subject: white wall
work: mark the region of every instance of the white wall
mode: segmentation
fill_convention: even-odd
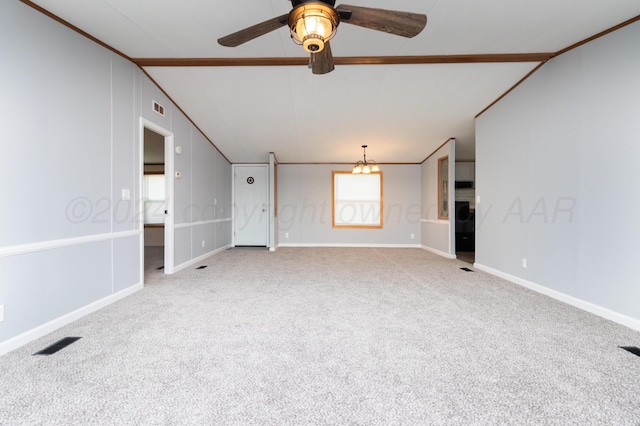
[[[449,258],[455,258],[455,228],[454,223],[455,189],[455,140],[451,139],[421,164],[421,191],[422,195],[421,238],[421,244],[425,249]],[[438,159],[448,155],[449,161],[449,220],[438,219]]]
[[[174,160],[189,178],[175,186],[176,207],[194,204],[206,205],[216,198],[221,209],[197,218],[192,216],[182,230],[188,233],[187,244],[176,249],[176,257],[186,263],[202,253],[195,249],[192,241],[211,240],[211,250],[229,245],[231,236],[231,166],[162,93],[136,66],[20,2],[0,2],[0,49],[3,63],[0,69],[0,127],[3,133],[0,160],[0,197],[3,207],[0,212],[0,303],[5,308],[5,319],[0,324],[0,354],[141,288],[142,284],[141,246],[142,222],[138,220],[141,177],[140,116],[174,133],[176,145],[185,145],[188,154]],[[161,117],[150,109],[153,98],[167,107],[167,117]],[[121,200],[122,189],[130,189],[131,201]],[[218,229],[213,236],[195,225]]]
[[[270,204],[269,213],[269,239],[268,246],[271,251],[275,250],[278,246],[278,215],[276,198],[277,200],[277,186],[278,166],[276,158],[274,153],[269,153],[269,206]]]
[[[506,97],[476,120],[476,192],[482,201],[476,205],[476,260],[477,266],[640,330],[640,275],[638,271],[640,224],[638,220],[640,177],[638,162],[640,155],[640,48],[640,23],[635,23],[550,61]],[[522,267],[522,258],[527,259],[527,269]]]
[[[418,246],[420,229],[420,165],[380,165],[383,175],[383,229],[354,229],[332,228],[332,170],[351,170],[351,166],[342,164],[328,165],[300,165],[278,164],[278,227],[278,241],[281,246],[292,245],[306,245],[393,246]]]

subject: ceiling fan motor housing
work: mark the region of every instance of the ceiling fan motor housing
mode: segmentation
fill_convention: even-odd
[[[296,44],[301,44],[308,52],[317,53],[323,50],[326,42],[333,38],[340,20],[339,14],[333,7],[335,0],[325,1],[303,0],[292,0],[293,8],[288,16],[288,24],[292,38]]]
[[[335,6],[336,1],[334,0],[291,0],[292,6],[295,7],[305,3],[324,3],[332,7]]]

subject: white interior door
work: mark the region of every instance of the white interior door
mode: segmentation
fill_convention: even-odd
[[[268,169],[267,165],[236,165],[234,173],[234,206],[235,210],[234,219],[234,245],[239,246],[267,246],[269,223],[269,194]]]

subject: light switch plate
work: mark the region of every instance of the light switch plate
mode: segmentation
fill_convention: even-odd
[[[3,322],[4,320],[4,305],[2,305],[4,304],[0,305],[0,322]]]
[[[122,200],[125,201],[129,201],[130,199],[130,190],[128,189],[122,189]]]

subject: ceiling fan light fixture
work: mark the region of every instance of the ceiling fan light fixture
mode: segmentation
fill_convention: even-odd
[[[294,43],[302,45],[308,52],[317,53],[323,50],[325,43],[332,39],[336,32],[339,21],[339,16],[335,9],[328,5],[323,3],[311,1],[300,4],[289,13],[288,22],[292,38]]]

